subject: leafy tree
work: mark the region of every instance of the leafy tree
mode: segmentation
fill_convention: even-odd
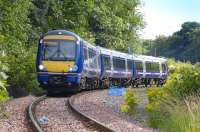
[[[109,1],[97,0],[86,1],[82,0],[62,0],[64,1],[58,0],[33,0],[34,7],[32,12],[30,16],[32,23],[37,31],[44,32],[54,29],[65,29],[70,30],[78,34],[85,39],[90,42],[105,47],[126,51],[128,46],[137,49],[138,45],[137,35],[137,31],[141,28],[142,24],[142,18],[137,8],[140,4],[140,0],[113,0]]]
[[[200,41],[198,35],[199,37],[200,31],[200,23],[194,22],[186,22],[182,24],[182,28],[178,31],[174,33],[171,36],[167,37],[160,36],[153,40],[152,47],[147,54],[153,54],[155,51],[156,48],[157,54],[159,56],[171,57],[179,60],[186,61],[196,62],[200,60],[200,56],[198,53],[200,49]],[[146,42],[148,41],[143,41]]]
[[[127,47],[129,47],[133,48],[134,46],[137,47],[137,31],[141,28],[142,24],[142,18],[137,8],[140,4],[140,1],[136,0],[116,0],[114,1],[107,1],[103,2],[99,1],[95,1],[95,7],[90,19],[91,31],[96,34],[94,35],[96,36],[95,41],[96,44],[105,47],[119,50],[123,51],[127,51]]]
[[[29,90],[27,89],[31,89],[30,91],[37,87],[37,83],[32,83],[33,81],[37,79],[32,77],[35,76],[34,68],[35,55],[33,55],[34,51],[32,47],[31,42],[29,41],[31,29],[31,26],[28,18],[29,10],[30,6],[32,5],[31,0],[20,0],[12,1],[2,0],[0,3],[1,17],[0,24],[1,26],[0,31],[0,35],[1,33],[3,39],[1,39],[1,48],[5,50],[4,51],[6,55],[5,57],[6,61],[4,62],[8,64],[9,71],[7,71],[8,77],[7,81],[9,85],[9,90],[11,95],[14,96],[18,96],[25,95],[27,94]],[[31,87],[30,84],[34,84]]]

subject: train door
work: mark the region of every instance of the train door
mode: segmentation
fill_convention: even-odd
[[[84,44],[83,47],[83,72],[82,76],[85,77],[89,76],[88,75],[89,63],[89,59],[88,55],[89,57],[88,52],[88,48],[86,44]]]

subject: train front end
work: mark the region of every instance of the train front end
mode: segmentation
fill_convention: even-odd
[[[74,85],[78,85],[80,82],[80,75],[82,68],[82,62],[80,46],[80,40],[78,36],[71,32],[70,32],[63,30],[55,30],[47,33],[40,39],[38,47],[37,59],[37,63],[38,83],[39,81],[41,87],[46,89],[55,88],[66,88],[71,86],[74,87]]]

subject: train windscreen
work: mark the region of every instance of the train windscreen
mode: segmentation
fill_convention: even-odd
[[[49,41],[45,41],[44,43],[43,54],[43,60],[56,61],[73,60],[75,60],[75,57],[76,45],[75,41],[61,40],[54,40]]]

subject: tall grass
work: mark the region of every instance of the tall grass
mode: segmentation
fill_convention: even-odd
[[[153,111],[151,114],[151,123],[156,123],[157,127],[161,129],[161,131],[168,132],[200,132],[200,96],[191,96],[184,99],[185,100],[180,100],[173,98],[163,101],[163,102],[157,110],[158,111]]]

